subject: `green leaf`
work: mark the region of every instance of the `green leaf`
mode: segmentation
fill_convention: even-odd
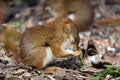
[[[103,72],[93,75],[92,80],[99,80],[106,75],[105,72]]]
[[[82,52],[79,56],[79,59],[82,60],[83,59],[83,55]]]
[[[20,40],[16,40],[15,43],[18,45],[20,45]]]

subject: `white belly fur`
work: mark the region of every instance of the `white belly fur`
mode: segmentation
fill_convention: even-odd
[[[43,67],[50,63],[51,61],[52,63],[53,58],[53,54],[51,48],[50,47],[46,47],[46,51],[47,55],[46,53],[46,58],[45,58],[43,63]]]

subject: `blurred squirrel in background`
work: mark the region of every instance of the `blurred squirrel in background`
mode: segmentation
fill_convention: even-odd
[[[91,25],[93,24],[94,20],[94,12],[91,5],[89,0],[47,0],[46,6],[47,6],[46,8],[51,14],[55,19],[68,17],[69,18],[75,23],[78,28],[79,31],[83,31],[88,30]]]

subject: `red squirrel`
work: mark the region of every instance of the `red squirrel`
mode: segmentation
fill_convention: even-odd
[[[26,30],[21,41],[20,48],[20,53],[21,59],[24,64],[28,66],[31,66],[37,69],[39,69],[43,68],[48,64],[54,60],[54,58],[56,58],[61,57],[59,58],[65,57],[72,56],[70,55],[76,56],[80,54],[81,52],[81,51],[78,47],[79,40],[78,33],[77,29],[72,21],[66,18],[62,18],[64,19],[59,19],[47,24],[39,26],[34,27],[30,29]]]

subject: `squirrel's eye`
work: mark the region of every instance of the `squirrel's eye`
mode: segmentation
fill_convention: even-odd
[[[71,25],[70,24],[66,24],[65,29],[65,33],[69,33],[71,30]]]
[[[68,33],[68,31],[65,31],[65,33]]]

